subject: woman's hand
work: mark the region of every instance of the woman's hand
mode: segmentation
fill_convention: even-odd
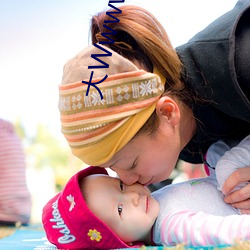
[[[241,168],[232,173],[225,182],[222,190],[225,195],[224,201],[227,203],[231,204],[232,206],[241,210],[241,213],[248,214],[250,214],[250,166],[247,166],[249,167]],[[232,192],[233,189],[241,183],[247,183],[243,187]]]

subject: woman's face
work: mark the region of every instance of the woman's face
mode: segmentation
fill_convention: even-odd
[[[174,168],[178,159],[179,154],[181,150],[181,142],[178,130],[175,126],[170,126],[166,123],[161,123],[155,135],[152,136],[144,134],[139,135],[132,139],[128,144],[115,154],[113,158],[106,163],[101,165],[101,167],[109,168],[115,171],[124,183],[128,185],[138,182],[144,185],[148,185],[152,183],[156,183],[167,179]]]

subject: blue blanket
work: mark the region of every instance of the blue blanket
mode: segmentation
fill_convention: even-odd
[[[56,247],[49,243],[45,236],[44,232],[40,226],[30,226],[28,227],[22,227],[16,230],[15,233],[5,238],[1,239],[0,240],[0,249],[7,250],[56,250]],[[218,246],[216,247],[185,247],[186,250],[194,250],[192,249],[201,250],[212,250],[220,248],[222,249],[227,247],[225,246]],[[176,249],[175,247],[171,248],[172,247],[146,247],[148,248],[143,248],[143,250],[147,249],[148,250],[157,250]],[[135,247],[134,250],[136,250]],[[136,249],[139,250],[139,248]]]

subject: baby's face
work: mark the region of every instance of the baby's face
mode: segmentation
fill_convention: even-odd
[[[155,221],[159,213],[159,203],[150,195],[150,191],[145,187],[137,183],[130,186],[123,184],[120,179],[102,175],[94,175],[86,177],[85,185],[88,195],[88,205],[92,212],[113,230],[124,242],[128,243],[145,239],[145,237],[149,232]]]

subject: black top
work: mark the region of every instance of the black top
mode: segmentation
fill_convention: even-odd
[[[180,154],[180,158],[188,162],[195,163],[202,163],[204,155],[210,145],[220,139],[235,139],[240,140],[250,133],[250,0],[240,0],[233,9],[217,19],[203,30],[196,35],[185,44],[176,48],[178,54],[184,66],[183,74],[183,78],[186,84],[208,102],[194,104],[192,108],[197,122],[197,129],[196,133],[192,139]]]

